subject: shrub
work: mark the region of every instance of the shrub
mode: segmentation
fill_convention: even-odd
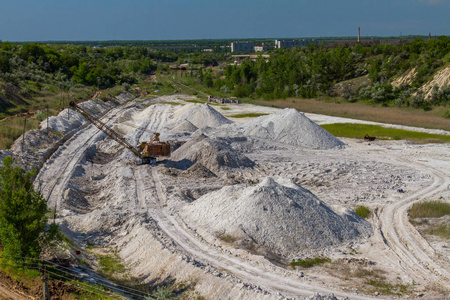
[[[367,218],[370,216],[371,212],[369,208],[365,206],[359,206],[354,209],[354,211],[355,213],[362,218],[366,219]]]
[[[446,118],[450,119],[450,110],[448,110],[444,112],[443,117]]]
[[[36,119],[41,122],[46,119],[46,113],[47,112],[38,110],[37,112],[36,110],[35,117]]]
[[[28,172],[24,174],[22,169],[13,165],[12,157],[8,156],[3,159],[3,165],[0,169],[0,203],[0,232],[3,249],[2,255],[13,258],[13,260],[20,260],[20,257],[25,258],[38,258],[42,250],[39,241],[41,235],[45,233],[46,218],[45,215],[47,211],[46,202],[39,192],[34,191],[32,179],[36,174],[35,172]]]
[[[417,108],[418,107],[422,106],[424,103],[424,96],[423,92],[418,92],[417,94],[412,97],[410,101],[410,105]]]
[[[399,106],[403,106],[405,103],[405,102],[402,98],[399,98],[395,100],[395,105],[401,107]]]
[[[122,86],[124,89],[124,90],[128,92],[129,91],[131,87],[129,83],[125,82],[122,84]]]

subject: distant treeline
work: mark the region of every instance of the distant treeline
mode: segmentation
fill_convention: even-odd
[[[349,45],[319,45],[311,44],[307,47],[303,47],[291,49],[277,49],[270,52],[270,58],[259,57],[256,61],[244,60],[240,65],[228,65],[222,73],[216,73],[209,71],[202,72],[199,77],[204,84],[219,91],[239,97],[274,99],[293,97],[314,97],[320,94],[326,94],[332,97],[332,88],[336,83],[368,75],[368,82],[356,90],[349,90],[339,94],[351,102],[359,100],[369,100],[379,103],[394,102],[398,105],[424,106],[429,104],[424,102],[423,94],[417,92],[419,87],[429,80],[436,70],[450,62],[450,37],[442,36],[435,39],[426,40],[418,39],[400,44],[374,43],[356,43]],[[414,68],[415,75],[410,84],[406,84],[394,89],[390,82],[394,77]],[[441,90],[435,90],[432,99],[434,103],[450,102],[450,86]]]
[[[172,51],[154,50],[144,46],[125,46],[98,48],[81,45],[65,44],[47,44],[29,43],[21,45],[4,42],[0,44],[0,79],[18,86],[24,85],[26,81],[32,81],[40,84],[44,83],[55,84],[76,84],[96,86],[103,88],[125,83],[132,84],[138,81],[139,76],[151,74],[160,66],[178,61],[180,57],[192,63],[209,64],[223,58],[223,54],[209,53],[204,52],[195,54],[176,53]]]
[[[103,88],[126,84],[130,85],[137,82],[144,76],[151,74],[157,70],[168,71],[170,64],[187,64],[190,76],[195,76],[200,83],[226,96],[272,99],[291,97],[314,97],[322,93],[333,97],[332,88],[336,83],[367,75],[370,81],[356,90],[349,90],[338,94],[350,101],[366,99],[376,102],[386,102],[393,101],[399,105],[408,105],[421,106],[424,102],[417,90],[423,83],[430,79],[436,70],[450,62],[450,37],[442,36],[435,39],[426,40],[421,38],[396,44],[384,43],[378,40],[365,41],[358,43],[317,45],[288,49],[273,49],[268,52],[269,58],[260,57],[256,61],[245,60],[240,64],[235,64],[229,52],[187,52],[168,50],[155,50],[144,43],[151,42],[160,46],[203,45],[209,47],[232,40],[145,41],[106,41],[104,45],[122,43],[113,47],[98,47],[100,42],[77,42],[80,44],[47,44],[31,43],[21,44],[6,42],[0,43],[0,79],[20,87],[25,95],[27,86],[31,81],[36,85],[47,84],[71,86],[76,84]],[[411,83],[394,89],[390,83],[391,78],[415,67],[416,73]],[[436,90],[434,103],[448,102],[448,92],[444,90]],[[139,46],[131,46],[126,43],[143,43]],[[97,47],[81,44],[91,43]]]
[[[229,46],[233,42],[248,42],[273,44],[274,40],[296,40],[301,39],[330,40],[356,40],[357,36],[351,36],[347,37],[294,37],[272,38],[251,38],[245,39],[241,38],[221,39],[203,39],[181,40],[119,40],[97,41],[35,41],[32,43],[46,44],[65,45],[69,44],[93,47],[103,47],[126,46],[139,46],[154,47],[158,48],[163,47],[198,47],[213,48],[217,46]],[[371,36],[365,36],[361,38],[364,40],[379,40],[402,39],[408,40],[417,39],[425,39],[429,36],[413,35],[409,35],[405,36],[389,36],[385,37]],[[29,43],[31,42],[12,42],[15,44],[20,45]]]

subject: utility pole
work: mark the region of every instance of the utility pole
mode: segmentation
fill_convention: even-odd
[[[24,119],[24,125],[23,134],[22,147],[22,151],[24,151],[25,134],[26,130],[26,116]]]
[[[53,214],[53,224],[55,224],[56,214],[56,202],[54,207]]]
[[[43,272],[43,300],[51,300],[50,294],[49,292],[47,278],[46,270],[46,266],[44,263]]]
[[[47,137],[49,134],[49,107],[47,104]]]

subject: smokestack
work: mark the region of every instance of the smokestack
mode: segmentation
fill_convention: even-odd
[[[358,27],[358,37],[357,41],[360,42],[360,27]]]
[[[429,32],[428,40],[432,39],[431,38],[431,32]]]

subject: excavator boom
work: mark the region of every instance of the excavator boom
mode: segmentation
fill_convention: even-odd
[[[80,113],[86,118],[94,125],[108,136],[116,141],[123,146],[131,151],[145,164],[152,163],[156,162],[156,157],[163,156],[170,156],[171,152],[170,146],[167,142],[163,142],[159,141],[159,133],[155,133],[155,135],[150,142],[146,143],[145,142],[141,143],[138,147],[134,147],[122,137],[119,133],[115,132],[112,128],[108,127],[105,123],[90,114],[80,106],[73,101],[72,100],[69,104],[71,107]]]
[[[72,100],[69,104],[72,108],[76,110],[80,113],[94,125],[108,136],[116,141],[120,144],[128,149],[134,153],[137,157],[142,158],[140,152],[136,149],[120,135],[100,120],[91,115],[80,106],[79,106],[73,101]]]

